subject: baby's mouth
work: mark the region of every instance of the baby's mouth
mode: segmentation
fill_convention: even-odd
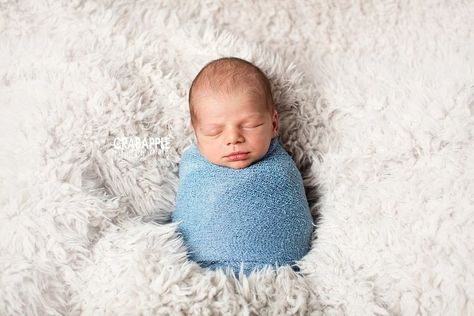
[[[236,161],[243,160],[247,159],[248,157],[249,152],[236,152],[238,153],[233,153],[229,155],[225,156],[225,158],[227,158],[232,161]]]

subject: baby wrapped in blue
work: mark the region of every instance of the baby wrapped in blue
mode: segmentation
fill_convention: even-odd
[[[241,268],[247,276],[252,270],[269,265],[276,267],[284,265],[292,265],[309,251],[313,229],[313,223],[305,193],[302,178],[292,159],[275,136],[271,141],[268,151],[262,159],[243,169],[235,169],[214,164],[203,157],[195,143],[183,153],[179,168],[179,186],[176,202],[176,207],[172,214],[172,221],[178,224],[178,230],[183,238],[191,259],[201,266],[212,269],[223,268],[238,274]]]

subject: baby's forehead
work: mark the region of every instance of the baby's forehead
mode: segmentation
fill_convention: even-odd
[[[236,82],[232,84],[224,83],[219,85],[213,84],[206,84],[200,85],[195,87],[195,91],[193,93],[196,97],[196,99],[200,98],[219,97],[239,97],[244,96],[254,100],[255,101],[264,100],[266,96],[265,95],[265,90],[260,86],[243,81],[241,82]]]
[[[250,111],[254,113],[263,111],[267,108],[265,96],[263,94],[253,91],[248,90],[240,91],[236,90],[230,91],[215,91],[211,89],[207,90],[204,90],[196,95],[194,108],[205,109],[209,106],[216,106],[220,108],[224,111],[227,109],[227,105],[230,101],[234,104],[239,104],[241,108],[240,112]],[[202,113],[205,114],[206,110]]]

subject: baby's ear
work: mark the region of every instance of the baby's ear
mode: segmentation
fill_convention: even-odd
[[[278,113],[275,109],[272,120],[272,127],[273,137],[278,136],[279,128],[279,118]]]

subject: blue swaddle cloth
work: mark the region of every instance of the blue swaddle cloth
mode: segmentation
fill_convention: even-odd
[[[178,230],[183,238],[191,259],[203,267],[214,269],[228,267],[237,275],[242,265],[245,274],[268,265],[277,266],[292,265],[309,251],[313,229],[313,223],[305,193],[302,178],[292,159],[275,136],[272,140],[266,155],[260,160],[243,169],[234,169],[217,165],[210,162],[202,155],[194,143],[184,152],[179,165],[179,185],[175,208],[172,214],[172,221],[178,223]]]

